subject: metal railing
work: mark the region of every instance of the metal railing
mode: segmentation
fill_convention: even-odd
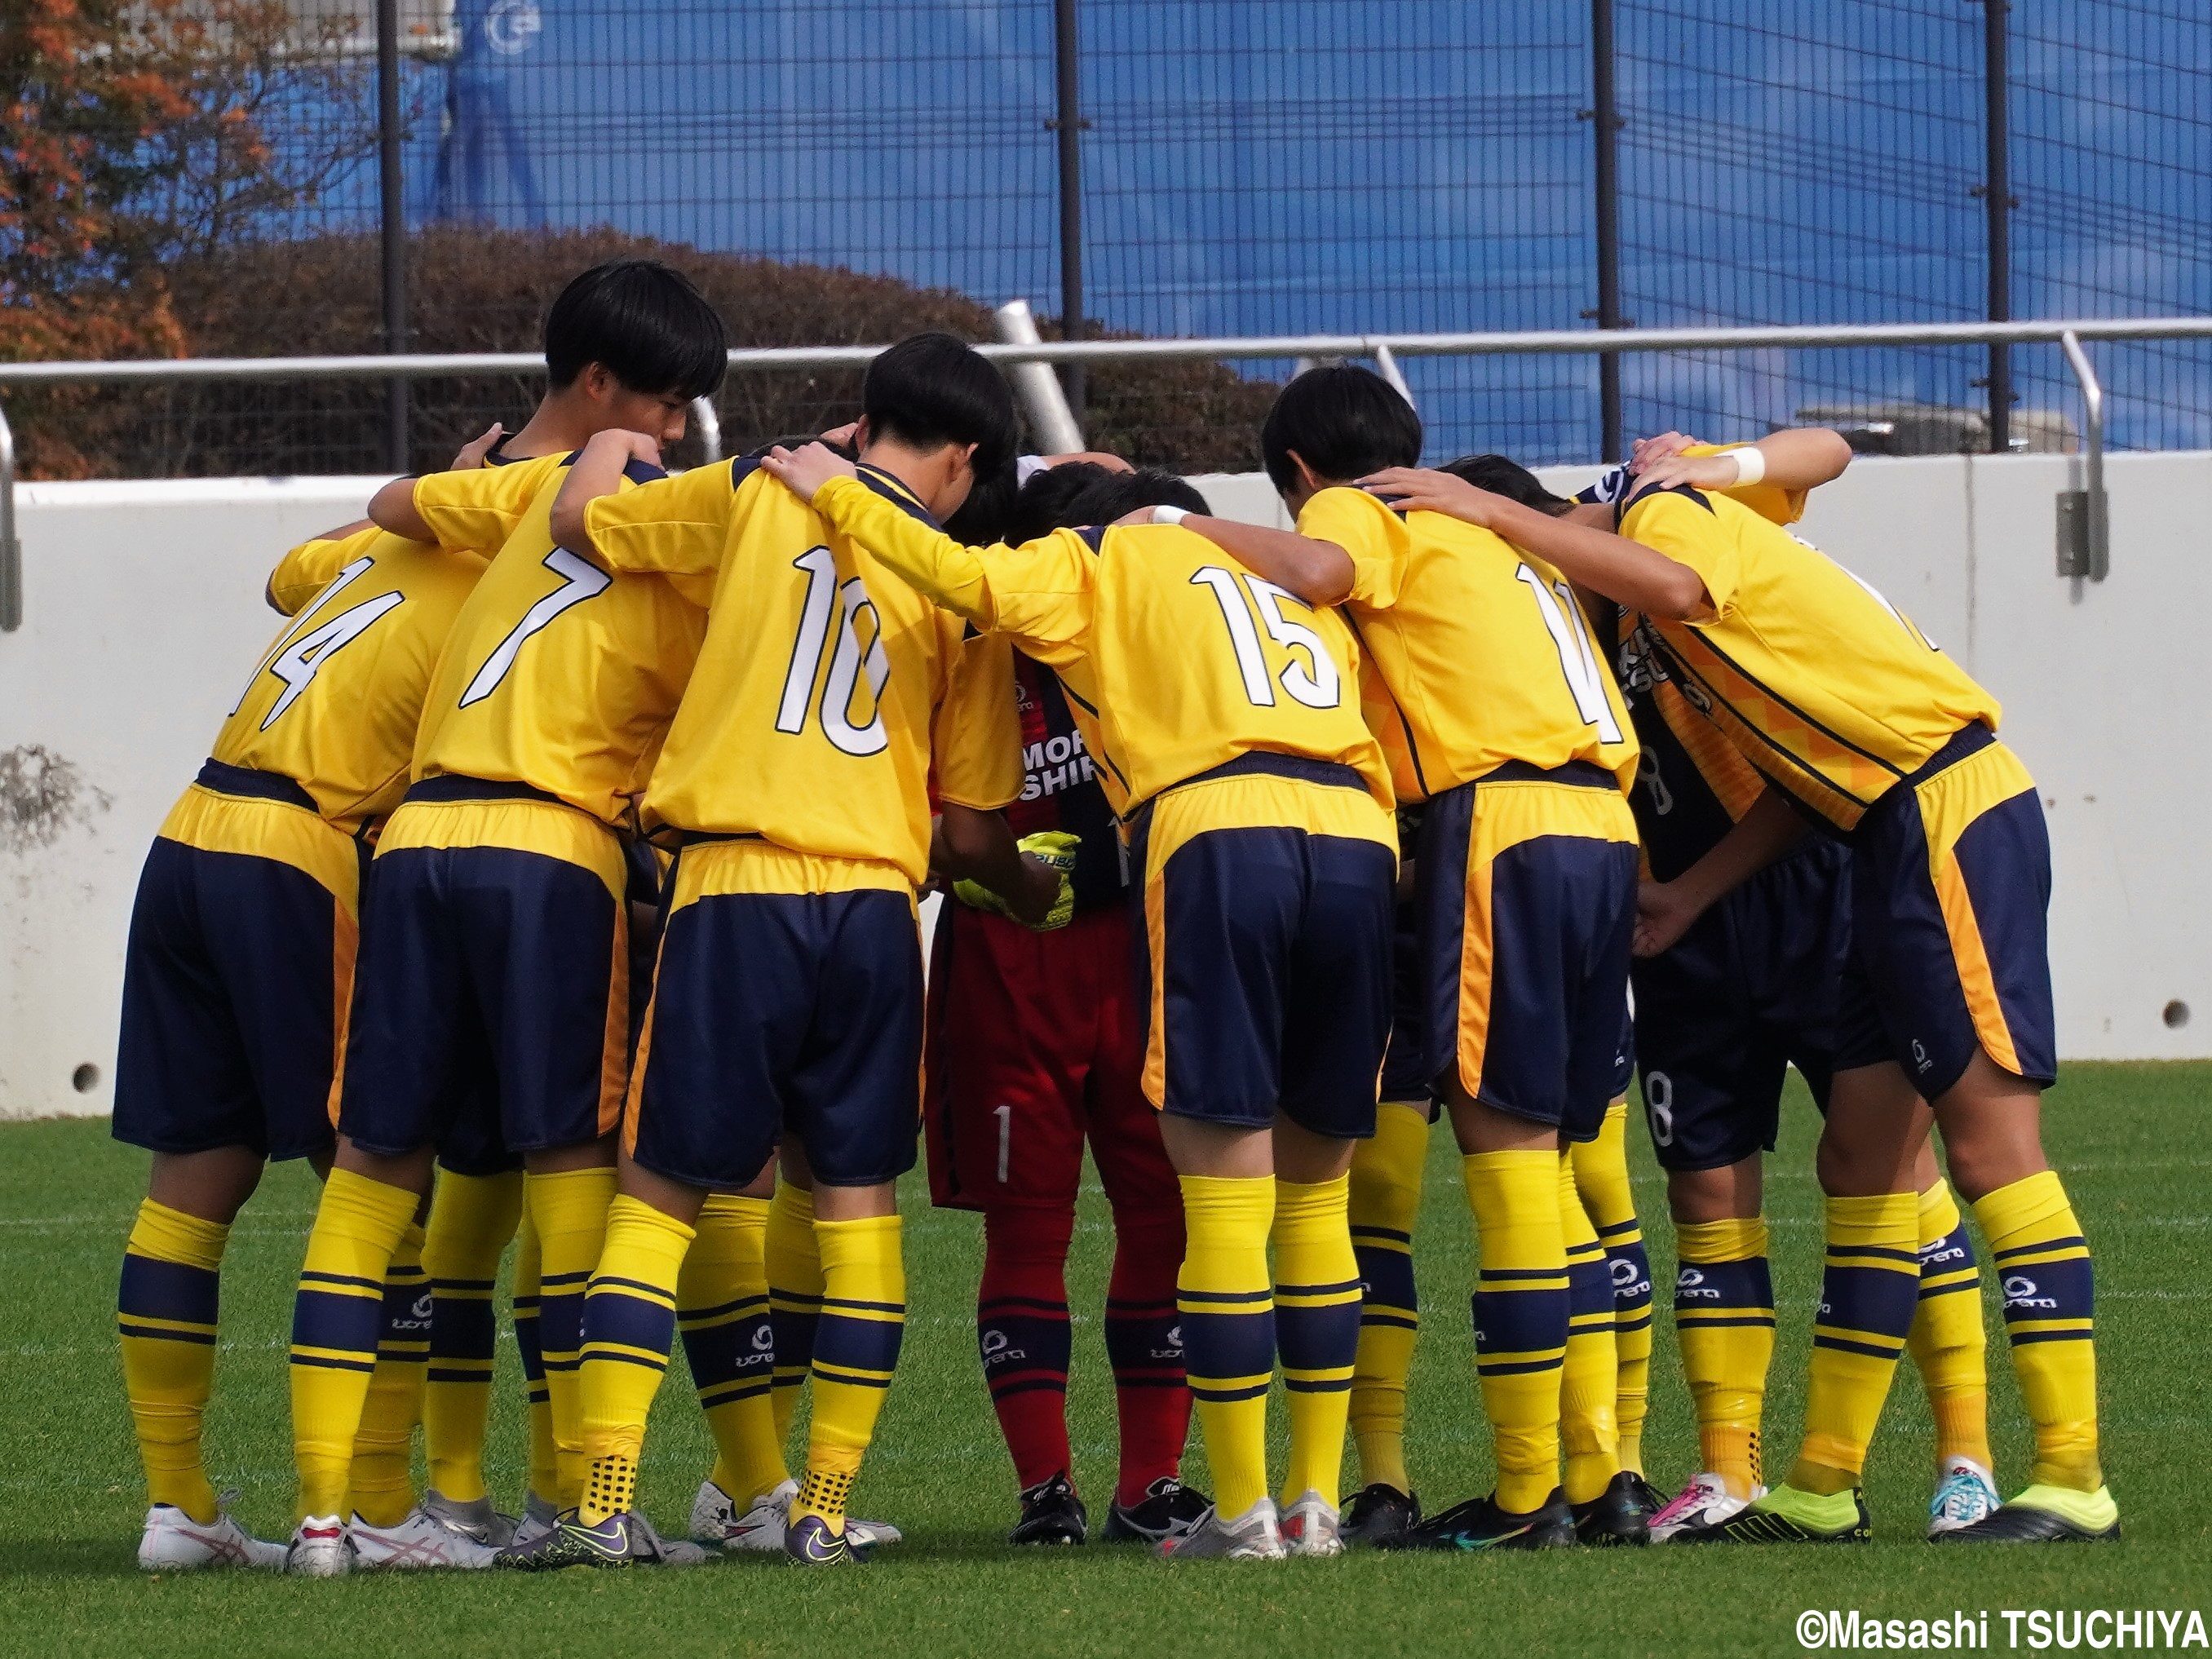
[[[2105,475],[2105,393],[2083,346],[2096,342],[2212,338],[2212,317],[1962,323],[1515,331],[1486,333],[1386,333],[1172,339],[990,343],[976,347],[981,356],[1006,365],[1194,361],[1239,362],[1362,357],[1375,361],[1394,384],[1404,386],[1396,360],[1411,357],[1589,355],[1735,349],[2042,344],[2059,345],[2080,386],[2084,404],[2084,465],[2076,530],[2075,564],[2061,573],[2100,580],[2110,563]],[[543,358],[525,352],[0,363],[0,386],[323,380],[402,380],[475,375],[543,374]],[[11,631],[21,623],[20,548],[15,538],[15,463],[12,436],[0,409],[0,630]],[[728,363],[732,373],[865,367],[884,345],[732,349]],[[708,439],[719,449],[719,428]]]

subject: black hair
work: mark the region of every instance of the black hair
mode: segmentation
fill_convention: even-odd
[[[665,264],[644,258],[617,258],[593,266],[572,280],[556,300],[546,316],[543,338],[550,384],[556,392],[568,386],[592,362],[603,365],[626,390],[641,394],[680,396],[687,400],[710,395],[720,386],[727,368],[727,337],[721,318],[690,280]]]
[[[1417,465],[1423,442],[1422,422],[1405,398],[1377,374],[1355,365],[1317,367],[1297,376],[1283,388],[1261,427],[1260,441],[1264,466],[1279,493],[1288,493],[1299,481],[1290,455],[1294,450],[1318,478],[1345,483],[1385,467]]]
[[[924,450],[948,445],[975,445],[972,465],[979,480],[1012,464],[1019,430],[1011,392],[1000,374],[969,346],[945,332],[927,332],[910,336],[882,353],[868,365],[862,387],[863,408],[872,437],[890,437]]]
[[[1066,502],[1058,522],[1065,526],[1106,526],[1140,508],[1165,505],[1210,515],[1211,507],[1198,489],[1179,476],[1159,469],[1146,468],[1125,473],[1097,469],[1103,476],[1092,481]]]
[[[1010,507],[1006,526],[1006,538],[1015,544],[1042,537],[1057,528],[1085,522],[1067,517],[1067,508],[1079,495],[1112,475],[1107,468],[1095,462],[1066,462],[1034,473],[1022,486]]]
[[[1555,517],[1575,506],[1575,502],[1548,489],[1526,468],[1503,455],[1486,454],[1458,458],[1438,469],[1475,486]]]
[[[1012,534],[1009,527],[1019,489],[1016,465],[1012,462],[988,474],[977,475],[963,505],[943,523],[945,534],[964,545],[979,546],[1023,539]]]

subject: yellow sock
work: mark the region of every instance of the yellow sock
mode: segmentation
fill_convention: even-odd
[[[773,1195],[764,1238],[775,1360],[772,1404],[774,1428],[779,1448],[788,1447],[792,1422],[811,1368],[823,1292],[822,1261],[815,1231],[813,1200],[811,1192],[779,1179]]]
[[[409,1225],[387,1270],[384,1304],[384,1326],[355,1444],[349,1481],[349,1505],[354,1514],[372,1526],[390,1527],[402,1522],[413,1507],[412,1448],[415,1429],[422,1415],[426,1367],[430,1348],[432,1306],[427,1275],[421,1263],[426,1233],[421,1225]]]
[[[1407,1385],[1419,1323],[1411,1243],[1421,1199],[1429,1126],[1426,1107],[1389,1101],[1378,1107],[1376,1134],[1356,1146],[1350,1176],[1349,1225],[1364,1293],[1348,1419],[1364,1484],[1382,1483],[1404,1493],[1413,1491],[1404,1456]]]
[[[1571,1154],[1564,1152],[1556,1159],[1557,1193],[1570,1291],[1570,1325],[1561,1373],[1559,1431],[1565,1457],[1564,1490],[1570,1504],[1588,1503],[1601,1494],[1620,1470],[1616,1413],[1617,1368],[1611,1283],[1605,1253],[1577,1192]]]
[[[1936,1455],[1939,1464],[1954,1457],[1968,1457],[1986,1470],[1994,1467],[1988,1436],[1986,1345],[1978,1270],[1970,1238],[1948,1183],[1941,1178],[1919,1196],[1919,1300],[1907,1345],[1926,1390],[1936,1429]]]
[[[577,1503],[584,1524],[593,1525],[634,1506],[635,1469],[649,1412],[674,1343],[676,1289],[694,1229],[638,1199],[617,1194],[608,1209],[604,1253],[586,1292],[578,1407],[580,1449],[587,1466]]]
[[[613,1167],[597,1167],[526,1176],[524,1197],[538,1237],[540,1254],[539,1339],[555,1441],[558,1492],[549,1495],[563,1510],[580,1504],[586,1463],[579,1401],[585,1291],[602,1256],[617,1179]]]
[[[2004,1293],[2004,1311],[2014,1363],[2033,1429],[2035,1451],[2030,1482],[2096,1492],[2104,1484],[2099,1455],[2094,1336],[2094,1290],[2091,1257],[2062,1182],[2055,1171],[2045,1170],[1987,1194],[1973,1205]]]
[[[1643,1474],[1642,1434],[1648,1411],[1650,1358],[1653,1341],[1653,1284],[1630,1181],[1626,1146],[1627,1103],[1624,1098],[1610,1103],[1596,1138],[1571,1147],[1575,1182],[1583,1206],[1605,1250],[1613,1307],[1616,1364],[1616,1417],[1620,1466],[1634,1474]]]
[[[220,1267],[229,1228],[163,1206],[149,1198],[143,1201],[125,1248],[118,1298],[118,1316],[125,1390],[147,1480],[149,1504],[172,1504],[201,1524],[216,1520],[216,1494],[204,1470],[200,1442],[205,1410],[211,1391],[217,1334]]]
[[[1275,1365],[1276,1322],[1267,1249],[1277,1203],[1273,1177],[1235,1178],[1181,1176],[1187,1248],[1177,1280],[1177,1304],[1188,1383],[1212,1473],[1218,1512],[1225,1518],[1239,1518],[1268,1494],[1266,1437],[1267,1395]]]
[[[289,1370],[295,1466],[299,1477],[298,1516],[343,1516],[349,1489],[352,1456],[383,1329],[385,1279],[420,1201],[416,1194],[342,1169],[333,1169],[325,1184],[309,1237],[295,1305]]]
[[[493,1298],[501,1259],[515,1232],[522,1205],[522,1176],[518,1170],[480,1178],[441,1170],[434,1190],[422,1253],[433,1305],[430,1358],[425,1378],[422,1418],[428,1485],[446,1498],[467,1504],[487,1497],[483,1466],[496,1337]]]
[[[718,1455],[710,1479],[743,1510],[788,1478],[781,1440],[775,1433],[771,1395],[774,1353],[764,1255],[764,1236],[770,1201],[761,1198],[716,1194],[708,1197],[696,1222],[696,1237],[684,1261],[678,1287],[678,1321],[697,1396],[715,1442]]]
[[[1462,1158],[1462,1176],[1479,1237],[1480,1264],[1474,1301],[1479,1385],[1493,1436],[1498,1474],[1497,1501],[1506,1510],[1523,1514],[1542,1506],[1559,1481],[1562,1370],[1569,1336],[1571,1298],[1559,1197],[1559,1155],[1550,1150],[1529,1150],[1470,1154]]]
[[[893,1215],[815,1224],[824,1285],[812,1363],[812,1410],[805,1480],[793,1507],[792,1519],[815,1513],[842,1533],[845,1499],[869,1443],[896,1364],[904,1328],[906,1290],[902,1254],[902,1218]]]
[[[1808,1382],[1805,1436],[1788,1481],[1795,1488],[1825,1496],[1858,1486],[1867,1451],[1917,1308],[1919,1195],[1909,1193],[1826,1199],[1825,1206],[1826,1260]]]
[[[1721,1477],[1732,1495],[1747,1500],[1762,1478],[1759,1451],[1764,1389],[1774,1345],[1775,1322],[1766,1227],[1762,1218],[1749,1218],[1675,1224],[1678,1270],[1674,1304],[1678,1343],[1698,1424],[1702,1469]]]
[[[541,1260],[535,1230],[526,1211],[519,1230],[512,1309],[515,1334],[526,1386],[529,1442],[528,1492],[547,1504],[555,1504],[558,1490],[557,1462],[550,1401],[538,1337]]]
[[[1273,1250],[1275,1325],[1289,1419],[1289,1455],[1281,1494],[1285,1507],[1312,1491],[1333,1508],[1338,1504],[1351,1389],[1359,1339],[1361,1285],[1348,1227],[1349,1176],[1314,1185],[1277,1180],[1271,1242]]]

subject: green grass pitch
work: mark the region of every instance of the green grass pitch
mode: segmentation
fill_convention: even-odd
[[[149,1656],[284,1653],[668,1656],[789,1650],[862,1656],[1251,1653],[1771,1654],[1798,1651],[1794,1618],[1808,1606],[1931,1617],[1959,1608],[2212,1607],[2212,1490],[2203,1466],[2212,1354],[2212,1066],[2075,1066],[2049,1100],[2045,1126],[2097,1255],[2106,1458],[2129,1537],[2107,1549],[1934,1549],[1919,1540],[1931,1446],[1926,1410],[1908,1367],[1893,1391],[1870,1477],[1878,1542],[1864,1550],[1611,1551],[1492,1559],[1355,1556],[1337,1561],[1170,1566],[1118,1547],[1016,1554],[1000,1541],[1012,1514],[1011,1477],[975,1363],[971,1306],[981,1246],[975,1217],[930,1211],[918,1183],[908,1191],[912,1324],[855,1508],[901,1522],[911,1541],[858,1572],[805,1575],[773,1561],[720,1564],[688,1573],[360,1577],[329,1584],[238,1574],[143,1578],[131,1563],[143,1498],[115,1361],[112,1304],[118,1256],[143,1180],[143,1157],[85,1121],[0,1126],[0,1652]],[[228,1255],[210,1459],[217,1483],[240,1486],[241,1518],[266,1535],[288,1528],[290,1496],[284,1350],[292,1284],[315,1192],[296,1165],[274,1173],[240,1221]],[[1448,1135],[1435,1136],[1417,1257],[1426,1316],[1413,1381],[1410,1461],[1432,1507],[1486,1489],[1489,1456],[1471,1382],[1468,1227]],[[1819,1246],[1810,1109],[1800,1101],[1769,1180],[1782,1327],[1766,1421],[1771,1457],[1786,1459],[1796,1436]],[[1096,1188],[1086,1194],[1073,1278],[1078,1351],[1072,1402],[1079,1479],[1099,1514],[1111,1483],[1111,1402],[1097,1322],[1110,1237]],[[653,1513],[679,1528],[709,1453],[679,1364],[657,1404],[642,1487]],[[1654,1364],[1649,1467],[1662,1486],[1688,1472],[1695,1443],[1664,1313]],[[1992,1399],[2001,1486],[2016,1486],[2027,1465],[2020,1406],[1990,1299]],[[520,1399],[512,1341],[504,1341],[492,1452],[511,1501],[520,1470]],[[1638,1202],[1650,1224],[1662,1205],[1648,1147],[1635,1133]],[[1663,1220],[1650,1230],[1656,1279],[1671,1281],[1672,1247]]]

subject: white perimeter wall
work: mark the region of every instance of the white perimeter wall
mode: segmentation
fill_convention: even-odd
[[[2200,635],[2212,608],[2212,453],[2121,456],[2112,462],[2112,577],[2096,586],[2054,575],[2054,495],[2070,483],[2069,457],[1864,460],[1816,497],[1803,532],[1886,592],[2005,701],[2005,733],[2042,785],[2057,860],[2053,942],[2062,1054],[2069,1058],[2212,1057],[2212,782],[2203,748],[2212,708],[2202,680]],[[113,1067],[121,962],[133,885],[147,842],[192,773],[276,623],[260,598],[269,567],[287,545],[358,514],[375,478],[28,485],[20,494],[26,623],[0,640],[0,1117],[106,1110]],[[1280,517],[1264,478],[1199,478],[1218,511],[1266,522]],[[2196,1017],[2168,1024],[2174,1003]]]

